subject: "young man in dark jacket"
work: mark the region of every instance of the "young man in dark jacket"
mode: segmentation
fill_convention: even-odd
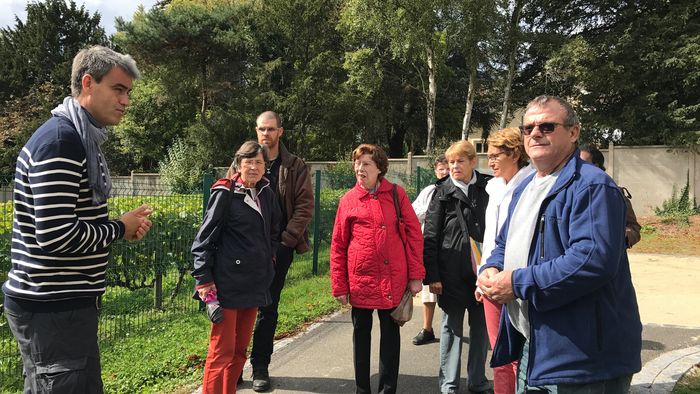
[[[445,153],[450,169],[450,176],[439,180],[425,216],[424,233],[424,262],[426,269],[425,282],[433,293],[438,294],[438,304],[443,311],[440,341],[440,362],[439,385],[442,393],[454,393],[459,391],[464,314],[467,309],[469,326],[468,385],[471,392],[482,392],[489,389],[488,380],[485,375],[485,367],[488,343],[483,304],[477,303],[474,297],[476,278],[476,262],[471,262],[471,238],[478,243],[483,241],[486,208],[488,204],[488,195],[485,189],[487,182],[491,177],[475,171],[476,163],[476,151],[469,141],[457,141]]]
[[[269,148],[270,164],[266,175],[277,195],[282,214],[280,242],[276,257],[275,274],[270,290],[273,303],[259,309],[253,340],[251,363],[253,370],[253,389],[258,392],[270,390],[270,383],[268,368],[273,350],[274,336],[277,324],[280,295],[285,282],[286,276],[293,259],[293,252],[304,253],[310,249],[307,228],[312,218],[314,207],[313,191],[309,171],[303,160],[287,151],[280,139],[284,132],[280,118],[275,112],[267,111],[259,115],[256,121],[256,131],[259,143],[264,144]]]
[[[629,391],[632,375],[641,369],[641,323],[626,250],[625,231],[626,206],[619,188],[602,170],[581,161],[576,144],[581,131],[577,115],[569,103],[555,96],[539,96],[529,103],[524,114],[522,130],[526,150],[536,171],[515,190],[507,219],[496,241],[496,247],[482,269],[478,283],[484,295],[505,305],[491,366],[500,366],[519,359],[518,391],[625,393]]]

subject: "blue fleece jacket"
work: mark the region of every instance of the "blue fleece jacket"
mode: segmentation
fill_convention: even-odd
[[[610,177],[598,168],[580,160],[577,149],[564,166],[555,184],[539,209],[538,224],[533,237],[527,267],[515,270],[512,275],[513,288],[516,298],[529,301],[530,345],[527,381],[530,386],[561,384],[580,384],[610,379],[638,372],[641,368],[641,323],[625,245],[625,228],[626,206],[618,187]],[[507,313],[503,313],[491,364],[495,366],[504,365],[519,358],[525,339],[510,323]],[[515,190],[509,210],[509,217],[498,236],[495,249],[484,267],[495,267],[502,271],[506,239],[513,211],[525,187],[535,177],[534,173]]]

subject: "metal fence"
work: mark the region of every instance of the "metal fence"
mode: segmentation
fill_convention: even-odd
[[[164,185],[152,182],[142,183],[116,183],[109,201],[110,217],[117,217],[122,213],[147,202],[153,209],[152,218],[153,226],[145,239],[139,242],[118,241],[113,244],[106,276],[107,289],[101,300],[99,335],[100,341],[109,341],[121,338],[131,332],[164,324],[177,313],[186,312],[196,313],[200,305],[192,299],[193,280],[190,275],[191,263],[190,247],[200,223],[214,177],[205,175],[202,184],[202,192],[191,194],[174,194]],[[355,182],[352,169],[341,169],[334,171],[316,171],[313,175],[316,206],[310,231],[313,252],[296,257],[288,275],[288,283],[316,274],[328,274],[330,242],[338,200]],[[4,282],[10,266],[10,251],[12,228],[12,182],[0,180],[0,283]],[[16,344],[2,315],[0,319],[0,382],[18,384],[21,376],[21,361]],[[409,179],[402,179],[389,173],[387,178],[404,186],[412,199],[419,190],[434,179],[432,172],[420,169]]]
[[[192,299],[193,280],[189,274],[191,264],[190,249],[196,230],[201,222],[203,207],[202,193],[190,194],[174,194],[166,187],[158,185],[132,185],[127,188],[114,187],[109,201],[110,217],[117,217],[122,213],[147,202],[153,209],[152,218],[153,226],[148,236],[140,242],[117,241],[113,244],[106,276],[106,292],[100,299],[101,308],[99,328],[100,341],[117,339],[130,332],[163,323],[175,312],[196,311],[199,305]],[[10,249],[12,229],[12,183],[4,182],[0,192],[5,202],[1,203],[0,218],[0,282],[5,281],[10,265]],[[0,382],[16,381],[21,374],[21,362],[16,345],[3,315],[0,319]]]

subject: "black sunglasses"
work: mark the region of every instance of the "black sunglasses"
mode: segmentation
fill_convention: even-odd
[[[562,123],[550,122],[543,122],[543,123],[528,125],[524,125],[519,127],[522,134],[525,135],[529,135],[533,132],[536,127],[544,134],[548,134],[553,133],[557,125],[566,126],[571,126]]]

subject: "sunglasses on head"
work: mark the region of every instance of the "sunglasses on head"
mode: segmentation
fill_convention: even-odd
[[[540,130],[541,133],[545,134],[549,134],[553,132],[558,125],[565,126],[570,126],[562,123],[552,122],[543,122],[543,123],[527,125],[523,125],[519,127],[522,134],[525,135],[529,135],[533,132],[536,127]]]

